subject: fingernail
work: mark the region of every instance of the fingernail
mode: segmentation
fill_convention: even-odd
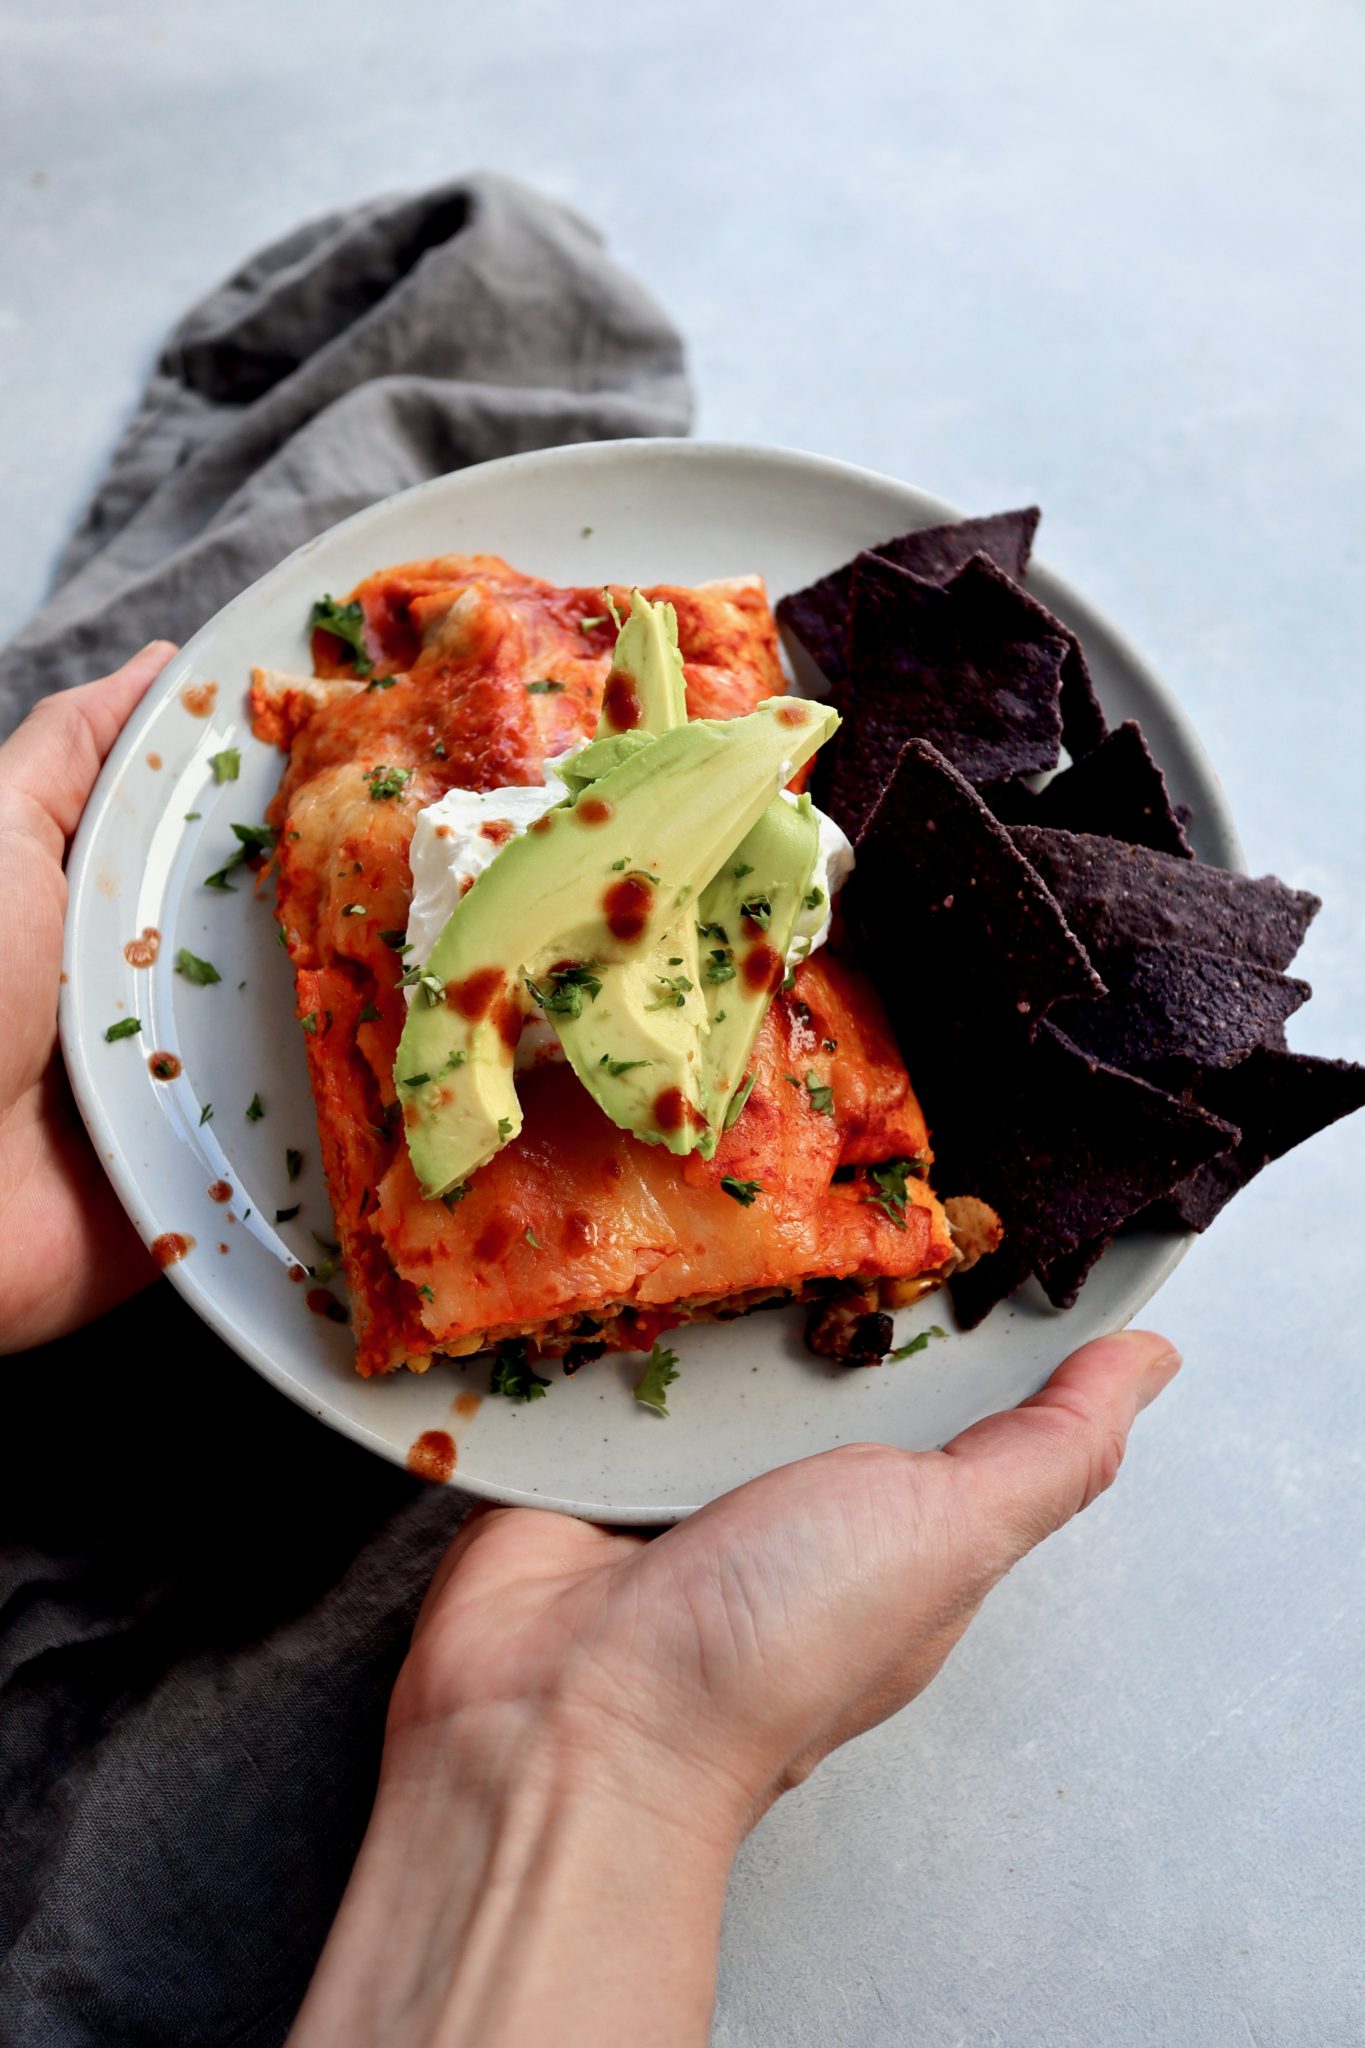
[[[1182,1364],[1182,1357],[1178,1350],[1168,1346],[1153,1357],[1145,1368],[1138,1392],[1137,1408],[1139,1412],[1147,1407],[1165,1388],[1177,1374]]]

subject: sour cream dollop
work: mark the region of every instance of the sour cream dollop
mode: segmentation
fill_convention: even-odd
[[[476,792],[454,788],[418,814],[410,850],[413,893],[406,933],[408,965],[426,961],[454,908],[473,881],[485,871],[505,843],[523,833],[552,806],[564,800],[569,791],[550,760],[544,784]],[[826,942],[830,930],[833,899],[854,868],[853,846],[836,823],[814,806],[820,844],[811,887],[821,890],[821,899],[813,908],[800,911],[787,954],[787,966],[797,965]],[[563,1057],[557,1036],[545,1017],[537,1010],[528,1017],[516,1050],[515,1065],[522,1069]],[[796,797],[784,790],[784,800],[796,804]]]

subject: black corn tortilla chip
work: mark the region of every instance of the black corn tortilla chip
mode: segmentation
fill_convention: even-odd
[[[1026,826],[1013,828],[1013,842],[1040,874],[1103,973],[1106,956],[1135,944],[1180,943],[1283,971],[1292,960],[1320,903],[1311,893],[1294,890],[1272,876],[1256,879],[1101,836]]]
[[[1061,738],[1059,691],[1065,644],[1040,632],[1015,587],[979,554],[942,588],[872,555],[860,557],[854,573],[847,676],[840,700],[844,721],[824,771],[819,800],[856,844],[905,741],[916,737],[930,741],[970,783],[989,783],[1055,766]]]
[[[1110,837],[1183,858],[1193,858],[1193,851],[1181,821],[1171,803],[1164,775],[1152,756],[1137,722],[1127,721],[1112,731],[1090,752],[1058,774],[1036,795],[1025,786],[1006,786],[999,805],[988,792],[988,800],[1007,821]]]
[[[984,553],[1016,581],[1024,574],[1040,514],[1035,507],[914,530],[866,550],[932,583],[944,583],[976,553]],[[849,607],[854,564],[852,560],[803,589],[781,599],[775,608],[778,619],[805,647],[836,691],[844,676]]]
[[[1232,1070],[1208,1075],[1195,1089],[1201,1105],[1240,1128],[1241,1138],[1236,1145],[1189,1175],[1145,1220],[1204,1231],[1233,1196],[1270,1163],[1342,1117],[1365,1105],[1365,1066],[1293,1053],[1269,1046],[1256,1051]]]
[[[876,982],[907,1055],[916,1085],[985,1044],[998,1050],[1030,1032],[1037,1021],[1062,997],[1100,994],[1103,987],[1051,894],[966,779],[928,741],[908,741],[859,844],[857,864],[843,894],[844,909],[858,942],[858,958]],[[962,1189],[979,1192],[968,1180]]]
[[[1215,953],[1202,946],[1159,944],[1111,949],[1103,955],[1107,993],[1098,999],[1068,1000],[1055,1008],[1051,1020],[1090,1055],[1124,1071],[1183,1086],[1195,1069],[1229,1068],[1261,1045],[1282,1043],[1284,1022],[1311,994],[1310,986],[1247,959]]]
[[[1016,1271],[1021,1259],[1040,1273],[1107,1236],[1237,1141],[1236,1128],[1173,1096],[1090,1058],[1046,1020],[1036,1035],[952,1107],[947,1125],[930,1117],[935,1153],[935,1176],[944,1184],[970,1188],[998,1210]],[[968,1292],[963,1313],[976,1316],[983,1289]]]

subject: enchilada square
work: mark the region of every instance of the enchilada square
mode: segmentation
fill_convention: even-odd
[[[947,1216],[929,1183],[930,1134],[871,984],[843,948],[837,915],[829,944],[796,968],[766,1014],[749,1063],[753,1086],[711,1158],[675,1155],[611,1123],[564,1064],[540,1064],[518,1076],[523,1130],[452,1196],[424,1199],[408,1157],[392,1069],[408,1006],[402,984],[412,880],[408,853],[418,814],[453,788],[482,791],[542,783],[546,761],[593,737],[616,631],[603,591],[552,586],[489,556],[449,556],[379,571],[332,609],[351,637],[315,631],[312,676],[257,669],[251,686],[254,730],[289,754],[270,820],[277,833],[277,914],[291,960],[337,1234],[352,1299],[359,1371],[370,1376],[525,1338],[539,1355],[577,1359],[600,1349],[648,1349],[666,1329],[852,1287],[869,1309],[898,1304],[939,1283],[960,1259]],[[784,690],[774,623],[761,580],[751,577],[689,588],[656,586],[644,594],[675,606],[690,718],[734,719]],[[629,591],[611,589],[611,602],[628,611]]]

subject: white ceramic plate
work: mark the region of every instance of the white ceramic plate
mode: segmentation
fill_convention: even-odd
[[[201,887],[235,845],[229,824],[262,819],[283,759],[251,736],[244,697],[251,665],[306,668],[309,606],[381,566],[448,551],[492,551],[552,581],[689,582],[759,570],[774,600],[889,534],[958,515],[944,503],[890,479],[801,453],[651,440],[584,445],[515,457],[437,480],[357,515],[302,548],[228,606],[172,661],[123,734],[101,777],[72,849],[61,1032],[68,1069],[98,1153],[145,1241],[176,1232],[195,1242],[168,1275],[207,1323],[273,1383],[324,1421],[400,1464],[424,1431],[448,1431],[459,1447],[454,1484],[488,1499],[537,1504],[622,1523],[664,1523],[768,1467],[841,1442],[871,1439],[924,1448],[1036,1390],[1067,1349],[1128,1322],[1178,1261],[1188,1240],[1176,1235],[1131,1236],[1111,1248],[1066,1316],[1027,1290],[967,1336],[955,1332],[908,1360],[871,1371],[829,1367],[803,1350],[799,1310],[677,1333],[681,1370],[665,1421],[629,1398],[639,1360],[605,1358],[526,1406],[492,1396],[457,1414],[457,1396],[487,1390],[486,1359],[368,1382],[354,1374],[350,1331],[310,1310],[289,1269],[320,1258],[311,1233],[333,1235],[287,961],[277,944],[271,901],[255,897],[244,869],[231,895]],[[1140,717],[1177,797],[1193,805],[1198,852],[1227,867],[1243,862],[1213,771],[1175,705],[1106,619],[1041,566],[1029,586],[1081,635],[1109,718]],[[172,972],[180,946],[214,962],[222,982],[202,988]],[[123,948],[149,927],[162,934],[154,966],[130,966]],[[229,745],[241,749],[241,779],[216,785],[208,758]],[[901,1317],[897,1337],[951,1315],[933,1299]],[[151,1077],[152,1051],[175,1053],[184,1072],[169,1083]],[[105,1028],[125,1014],[141,1018],[141,1036],[106,1044]],[[187,707],[185,692],[218,685],[208,716]],[[304,1152],[302,1178],[287,1181],[285,1148]],[[275,1211],[298,1203],[298,1219],[275,1226]],[[265,1115],[245,1115],[257,1093]]]

